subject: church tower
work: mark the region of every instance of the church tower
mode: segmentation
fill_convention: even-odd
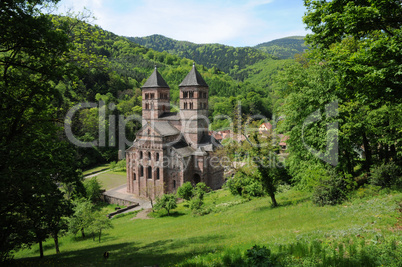
[[[169,112],[170,108],[170,91],[169,87],[157,70],[156,65],[154,71],[142,87],[142,123],[143,127],[146,123],[150,123],[155,120],[159,118],[161,114],[165,112]]]
[[[194,63],[192,69],[179,86],[180,90],[180,109],[181,115],[182,131],[187,141],[195,150],[202,141],[202,139],[208,137],[208,127],[209,123],[208,116],[208,95],[209,89],[207,84],[197,70]]]

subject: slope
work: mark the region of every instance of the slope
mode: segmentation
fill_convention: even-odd
[[[292,37],[287,37],[266,42],[260,44],[255,46],[255,48],[272,55],[277,58],[282,59],[286,59],[293,58],[295,54],[303,53],[307,48],[304,42],[304,36],[290,36]]]
[[[144,46],[155,50],[161,52],[165,51],[172,54],[190,59],[209,68],[215,68],[220,71],[230,74],[233,79],[242,80],[246,78],[238,74],[238,71],[265,59],[272,58],[272,56],[267,54],[264,52],[252,47],[235,47],[218,44],[197,44],[185,41],[179,41],[160,35],[152,35],[147,37],[128,37],[129,40]]]

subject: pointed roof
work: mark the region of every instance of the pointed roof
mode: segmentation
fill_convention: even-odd
[[[153,72],[149,78],[147,80],[142,87],[143,88],[153,88],[158,87],[165,88],[169,88],[169,87],[163,78],[159,73],[157,70],[156,65],[155,68]]]
[[[202,77],[200,73],[196,70],[195,64],[193,62],[193,66],[191,70],[179,86],[179,87],[188,86],[199,86],[208,87],[207,83],[205,81]]]

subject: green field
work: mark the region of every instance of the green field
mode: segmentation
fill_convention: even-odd
[[[113,220],[114,229],[105,232],[100,243],[89,238],[83,240],[79,237],[66,236],[60,239],[61,254],[55,255],[53,242],[50,238],[45,244],[45,259],[38,259],[38,245],[34,246],[31,250],[23,250],[16,253],[17,264],[33,265],[51,264],[93,266],[104,264],[127,266],[144,266],[157,264],[160,266],[191,265],[204,266],[221,266],[224,253],[240,254],[255,244],[264,245],[277,252],[280,246],[297,242],[307,243],[316,240],[329,248],[333,245],[337,246],[339,242],[348,243],[362,240],[366,243],[377,242],[385,244],[387,240],[401,240],[401,233],[396,226],[398,221],[397,201],[401,201],[402,193],[384,194],[373,198],[365,199],[356,198],[352,201],[335,206],[316,207],[312,205],[307,194],[291,190],[278,195],[278,202],[283,204],[277,208],[271,208],[269,198],[260,198],[249,201],[231,195],[224,189],[206,195],[206,205],[215,208],[212,213],[202,216],[195,216],[191,214],[185,203],[181,203],[171,217],[163,216],[145,220],[131,220],[134,215],[127,215]],[[105,261],[102,256],[105,251],[110,251],[110,257]],[[401,255],[400,241],[397,249]]]
[[[103,189],[108,190],[117,187],[126,183],[127,183],[127,177],[125,172],[113,172],[109,171],[109,172],[102,173],[96,176],[98,181],[101,183]],[[89,178],[87,179],[91,179],[93,178]]]

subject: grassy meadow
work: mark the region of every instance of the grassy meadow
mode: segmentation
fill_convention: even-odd
[[[231,258],[241,257],[245,251],[256,244],[265,246],[280,256],[284,249],[293,252],[277,260],[283,265],[287,264],[308,266],[311,258],[304,258],[304,254],[315,253],[311,245],[318,244],[321,257],[322,251],[326,251],[328,259],[338,253],[339,260],[345,264],[335,266],[359,266],[346,258],[364,247],[374,249],[361,266],[380,266],[389,259],[372,258],[383,249],[393,246],[392,254],[401,255],[401,238],[400,213],[397,208],[402,198],[402,194],[397,192],[362,198],[356,197],[342,205],[319,207],[312,205],[309,194],[291,190],[277,194],[279,207],[271,208],[269,198],[265,197],[248,200],[232,195],[226,189],[206,194],[205,205],[211,208],[211,212],[203,216],[192,215],[186,202],[181,202],[169,217],[164,211],[151,215],[152,219],[132,219],[136,215],[131,213],[112,219],[114,228],[103,233],[101,242],[93,241],[91,237],[84,239],[67,235],[60,239],[61,254],[55,255],[53,240],[49,239],[44,245],[45,255],[44,259],[39,259],[38,245],[15,253],[16,265],[48,265],[95,266],[99,265],[140,266],[236,266]],[[111,254],[107,261],[102,257],[105,250]],[[318,266],[315,262],[309,266]],[[322,264],[325,259],[318,259]]]

